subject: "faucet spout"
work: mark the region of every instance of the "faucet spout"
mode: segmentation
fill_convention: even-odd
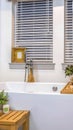
[[[27,78],[26,79],[27,75],[27,72],[28,66],[26,62],[25,64],[25,73],[24,82],[26,82]]]
[[[25,80],[23,81],[28,82],[35,82],[33,74],[33,65],[32,60],[31,58],[29,63],[25,63]],[[28,73],[28,74],[27,75],[27,73]]]

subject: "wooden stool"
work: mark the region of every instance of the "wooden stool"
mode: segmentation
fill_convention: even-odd
[[[29,130],[29,111],[27,111],[17,110],[19,111],[15,110],[13,111],[11,111],[7,114],[2,114],[0,117],[0,130],[18,130],[18,129],[22,124],[23,128],[22,126],[23,129],[21,130]]]

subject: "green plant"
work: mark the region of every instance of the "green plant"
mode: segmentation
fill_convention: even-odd
[[[4,92],[4,91],[3,89],[0,93],[0,105],[3,105],[7,103],[8,101],[8,93]]]
[[[73,65],[68,65],[65,69],[65,74],[66,76],[70,76],[73,75]]]

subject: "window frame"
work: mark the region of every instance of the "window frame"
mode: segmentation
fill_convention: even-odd
[[[15,28],[14,30],[15,26],[15,16],[14,18],[15,12],[14,14],[15,9],[15,5],[17,1],[17,0],[13,0],[12,1],[12,44],[11,48],[13,48],[15,46],[14,39],[14,34]],[[24,69],[23,65],[24,67],[25,65],[25,63],[9,63],[10,68],[13,69]],[[44,71],[46,69],[50,70],[54,70],[55,66],[55,63],[49,63],[48,66],[48,68],[44,68]],[[39,67],[38,67],[38,69],[42,69],[43,70],[42,66],[41,68]],[[20,0],[18,0],[18,1],[22,1]],[[36,67],[35,69],[37,69]],[[24,1],[25,0],[23,0],[23,1]],[[31,0],[29,0],[29,1],[30,1]],[[52,55],[53,55],[53,54],[52,53]]]
[[[67,12],[66,7],[67,5],[66,4],[67,0],[64,1],[64,63],[62,65],[62,69],[66,70],[64,69],[69,65],[73,65],[73,62],[65,62],[66,61],[65,56],[66,58],[66,52],[65,54],[66,48],[65,46],[66,42],[66,29],[65,31],[66,27],[66,21],[67,23],[66,18],[66,10]]]

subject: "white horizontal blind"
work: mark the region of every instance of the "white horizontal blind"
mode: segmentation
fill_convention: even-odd
[[[73,63],[73,0],[65,0],[65,63]]]
[[[24,1],[16,2],[16,6],[15,23],[15,46],[27,47],[26,56],[26,61],[29,62],[31,58],[32,59],[34,64],[43,65],[48,65],[49,63],[53,63],[53,0],[36,0],[32,1]]]

